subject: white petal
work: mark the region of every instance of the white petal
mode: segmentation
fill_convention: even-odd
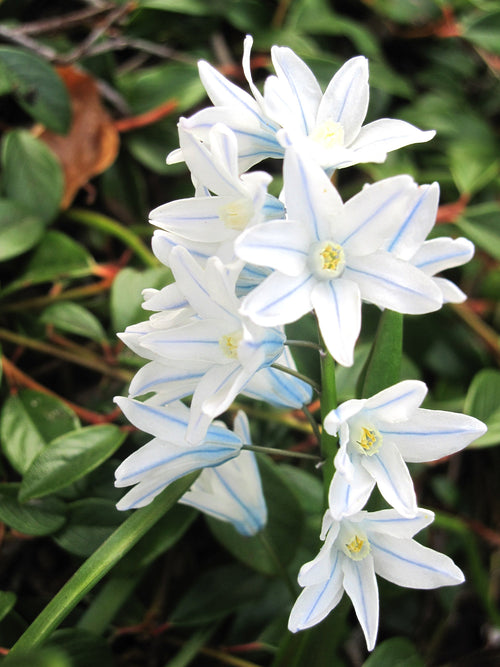
[[[382,426],[380,430],[384,438],[389,440],[395,444],[406,461],[415,462],[433,461],[452,454],[462,449],[486,432],[486,425],[473,417],[466,415],[445,411],[423,409],[419,408],[413,413],[408,421],[401,424],[390,424]]]
[[[363,520],[363,525],[371,535],[371,531],[398,538],[411,538],[422,529],[430,524],[434,519],[434,514],[431,510],[419,509],[415,517],[404,517],[394,509],[387,509],[368,513]]]
[[[304,272],[309,253],[310,237],[302,223],[291,221],[271,221],[249,228],[240,235],[235,243],[235,251],[238,257],[248,262],[276,269],[289,276],[297,276]]]
[[[329,83],[319,107],[317,118],[317,125],[329,120],[340,123],[344,129],[344,141],[347,146],[358,136],[361,126],[367,112],[369,96],[368,73],[368,62],[366,58],[359,56],[348,60],[338,71]]]
[[[261,109],[264,107],[264,102],[263,97],[253,81],[251,70],[251,63],[250,58],[251,54],[251,50],[253,43],[253,39],[251,35],[245,35],[242,62],[243,72],[256,101]]]
[[[376,481],[379,489],[386,501],[403,516],[412,517],[416,515],[418,508],[412,479],[399,451],[391,442],[384,441],[380,450],[371,456],[363,456],[361,460],[364,467]]]
[[[178,245],[182,245],[199,264],[204,267],[209,257],[216,254],[220,246],[219,242],[204,242],[189,240],[177,234],[161,230],[155,230],[151,243],[153,253],[165,266],[170,267],[170,258],[172,250]],[[184,296],[182,301],[187,305],[187,300]]]
[[[286,206],[289,218],[304,223],[313,238],[319,240],[330,240],[335,229],[335,217],[341,212],[343,204],[340,196],[321,167],[315,163],[290,148],[286,151],[284,163],[284,189]]]
[[[190,361],[194,359],[201,361],[201,368],[206,368],[206,362],[222,364],[228,363],[228,359],[219,342],[222,336],[234,333],[226,321],[215,319],[205,319],[164,331],[153,332],[143,337],[142,343],[144,347],[156,353],[165,359]]]
[[[430,185],[418,187],[408,202],[407,212],[397,229],[384,248],[399,258],[407,260],[412,258],[416,250],[420,247],[431,230],[435,222],[439,200],[439,186],[437,182]],[[413,265],[417,265],[413,260]]]
[[[114,398],[114,401],[120,408],[129,421],[135,426],[141,430],[157,437],[165,441],[172,442],[180,444],[185,442],[186,431],[189,415],[189,410],[186,406],[179,402],[172,403],[166,407],[160,407],[154,406],[146,402],[142,403],[133,399],[118,396]]]
[[[378,591],[372,555],[370,554],[360,561],[354,561],[349,558],[344,558],[343,562],[344,578],[344,587],[346,592],[352,600],[356,614],[364,633],[368,650],[372,650],[375,644],[378,630],[379,612],[379,604]]]
[[[234,202],[236,196],[195,197],[188,199],[182,199],[167,203],[153,210],[150,214],[150,222],[164,230],[176,233],[190,240],[208,242],[219,242],[234,237],[235,232],[224,224],[219,215],[222,208]]]
[[[340,425],[348,420],[362,410],[366,403],[366,399],[351,399],[343,403],[334,410],[330,411],[323,421],[323,425],[327,432],[332,435],[337,435]]]
[[[464,582],[463,574],[449,557],[421,545],[413,540],[396,538],[388,535],[377,534],[370,538],[375,567],[377,574],[398,585],[410,588],[423,589],[430,589],[446,585],[455,585]]]
[[[474,245],[468,239],[462,238],[455,239],[447,238],[437,238],[425,242],[415,255],[411,259],[412,263],[428,275],[433,275],[443,270],[467,263],[474,256]]]
[[[386,252],[380,251],[364,257],[349,258],[349,263],[344,272],[344,278],[355,281],[359,286],[362,299],[383,308],[387,308],[406,314],[421,314],[431,312],[440,308],[442,304],[441,292],[429,277],[408,263],[398,259]]]
[[[262,400],[277,407],[286,407],[298,409],[312,400],[312,390],[310,386],[303,381],[275,368],[265,367],[258,371],[248,382],[243,391],[244,395],[249,396],[258,400]],[[276,362],[283,366],[281,357]]]
[[[416,380],[405,380],[381,391],[366,400],[366,405],[365,409],[370,412],[370,416],[378,420],[383,420],[387,422],[394,422],[406,420],[413,414],[423,401],[427,393],[427,387],[424,382]]]
[[[383,161],[383,154],[411,144],[426,142],[433,138],[435,134],[435,130],[423,131],[404,121],[395,119],[379,119],[361,128],[359,133],[354,142],[350,146],[354,153],[366,153],[371,150],[375,156],[380,158],[373,161]],[[363,161],[369,161],[364,158]]]
[[[290,48],[273,46],[271,50],[272,61],[281,85],[287,90],[288,114],[294,118],[304,134],[308,134],[313,129],[319,104],[322,96],[320,87],[314,75],[309,68]]]
[[[467,299],[467,295],[457,286],[449,280],[439,277],[433,279],[436,285],[441,291],[444,303],[463,303]]]
[[[317,280],[309,273],[305,273],[297,277],[290,277],[275,271],[248,295],[242,302],[240,313],[247,316],[257,324],[264,326],[274,326],[295,321],[312,309],[310,293]]]
[[[355,282],[342,279],[333,279],[335,280],[317,282],[311,293],[311,301],[317,316],[320,329],[326,346],[336,361],[345,366],[351,366],[353,362],[354,347],[361,328],[361,301],[359,289]]]
[[[233,109],[233,113],[244,112],[260,117],[260,110],[256,101],[247,93],[227,79],[208,63],[201,60],[198,64],[200,78],[214,106],[219,107],[229,107]]]
[[[379,181],[371,185],[367,185],[357,194],[345,203],[342,215],[336,223],[337,234],[336,238],[349,255],[360,256],[371,254],[382,246],[383,242],[391,235],[396,224],[405,217],[409,200],[416,190],[417,186],[409,176],[401,175]]]
[[[328,499],[330,511],[335,520],[341,520],[343,517],[348,516],[360,511],[365,505],[375,485],[375,482],[370,474],[365,471],[361,466],[357,465],[354,469],[354,474],[351,480],[338,471],[334,475],[330,486]]]
[[[209,130],[209,136],[210,150],[215,160],[224,166],[228,173],[234,177],[236,183],[239,181],[238,161],[238,148],[235,134],[228,127],[221,123],[218,123]]]
[[[191,394],[201,376],[206,372],[207,368],[198,362],[179,364],[165,364],[154,361],[145,365],[136,373],[129,386],[129,395],[134,396],[139,396],[147,393],[151,391],[162,391],[165,400],[171,401],[179,399]]]
[[[340,564],[342,557],[338,551],[332,563],[329,578],[324,582],[306,587],[298,598],[293,607],[289,618],[288,627],[291,632],[296,632],[313,626],[322,621],[339,602],[342,597],[344,590],[342,584],[343,573]]]

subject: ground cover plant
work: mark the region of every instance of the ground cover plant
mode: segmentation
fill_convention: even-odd
[[[498,658],[498,447],[500,441],[498,311],[500,240],[499,226],[500,8],[496,2],[386,2],[149,0],[64,3],[5,0],[0,6],[1,179],[0,206],[0,341],[2,348],[0,431],[0,659],[7,665],[234,665],[245,666],[485,664]]]

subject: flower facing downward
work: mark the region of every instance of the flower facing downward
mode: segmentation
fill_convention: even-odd
[[[487,426],[471,416],[444,411],[419,408],[427,392],[424,382],[407,380],[390,387],[367,399],[347,401],[328,414],[324,421],[324,427],[328,433],[340,436],[340,448],[335,458],[336,471],[331,484],[329,494],[329,504],[333,518],[339,519],[359,511],[365,504],[375,484],[389,504],[404,516],[412,516],[418,511],[413,484],[405,462],[423,462],[436,460],[461,450],[484,433]]]
[[[241,451],[238,457],[227,461],[221,465],[204,469],[189,491],[181,498],[179,502],[193,507],[207,514],[223,521],[231,523],[240,534],[247,536],[255,535],[264,527],[267,521],[267,508],[263,494],[259,471],[254,454],[250,451]],[[251,444],[248,420],[243,412],[239,411],[236,416],[234,426],[234,431],[244,444]]]
[[[463,574],[450,558],[418,543],[412,539],[415,534],[434,520],[433,512],[419,509],[414,518],[404,518],[394,510],[384,510],[370,513],[362,511],[340,521],[334,520],[328,510],[324,516],[322,536],[324,544],[314,560],[302,566],[298,579],[300,585],[304,587],[291,612],[288,626],[292,633],[311,627],[322,621],[339,602],[345,591],[351,599],[357,616],[364,633],[368,649],[372,650],[375,644],[378,629],[379,603],[376,574],[398,585],[410,588],[430,589],[447,585],[454,585],[464,582]]]

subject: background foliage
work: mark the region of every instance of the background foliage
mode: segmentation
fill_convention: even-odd
[[[0,341],[2,349],[0,432],[0,643],[2,654],[24,636],[5,664],[56,667],[99,665],[216,665],[292,667],[310,665],[479,665],[498,660],[500,509],[498,487],[500,424],[499,320],[500,262],[500,3],[494,0],[355,0],[155,0],[74,2],[5,0],[0,5],[1,180],[0,185]],[[317,551],[323,488],[311,465],[290,465],[284,457],[260,461],[270,512],[265,544],[238,536],[233,529],[173,503],[191,481],[178,482],[147,509],[121,514],[113,507],[122,493],[112,487],[116,463],[144,442],[147,436],[130,430],[111,401],[125,390],[140,361],[118,343],[115,333],[142,319],[141,289],[165,285],[171,276],[149,251],[148,210],[166,201],[192,194],[184,165],[166,167],[165,155],[177,146],[176,121],[207,103],[195,63],[204,57],[242,86],[240,59],[244,34],[255,35],[252,65],[256,80],[268,70],[271,44],[288,45],[304,58],[324,85],[347,58],[360,53],[370,58],[370,117],[398,117],[439,133],[432,142],[392,153],[383,165],[364,165],[340,172],[338,184],[345,199],[370,180],[408,172],[421,184],[437,180],[442,186],[437,235],[466,236],[476,243],[475,260],[451,277],[471,296],[467,302],[431,315],[405,318],[402,378],[424,378],[432,391],[427,407],[464,411],[486,421],[490,431],[464,453],[448,461],[412,467],[421,505],[438,512],[426,542],[451,555],[467,574],[463,587],[427,592],[401,590],[382,582],[380,645],[368,659],[350,605],[344,601],[320,627],[291,637],[285,628],[292,599],[285,580]],[[300,414],[285,414],[248,404],[255,444],[308,450],[315,441]],[[367,308],[354,369],[337,369],[339,401],[354,397],[364,381],[361,374],[379,318],[378,310]],[[299,357],[301,368],[315,378],[319,373],[313,353]],[[312,329],[308,318],[290,327],[292,338],[307,337]],[[71,600],[59,590],[74,572]],[[44,614],[23,634],[49,602]]]

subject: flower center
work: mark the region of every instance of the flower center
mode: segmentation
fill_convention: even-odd
[[[344,130],[341,124],[332,120],[326,120],[314,129],[309,136],[310,139],[318,143],[323,147],[327,149],[331,149],[337,146],[344,146]]]
[[[218,212],[219,216],[227,228],[240,231],[246,228],[253,215],[253,206],[252,201],[247,198],[240,198],[222,206],[220,208]]]
[[[346,265],[344,249],[340,245],[332,241],[323,241],[312,245],[309,255],[309,259],[310,267],[314,275],[319,279],[323,279],[328,280],[337,277],[341,275]]]
[[[227,358],[231,359],[236,359],[238,355],[238,347],[243,337],[243,333],[240,329],[232,333],[223,335],[219,340],[219,345]]]
[[[363,560],[371,551],[371,546],[364,532],[353,528],[353,530],[344,533],[342,541],[342,550],[348,557],[355,561]]]
[[[368,456],[371,456],[379,450],[382,444],[382,436],[378,430],[372,427],[361,427],[359,436],[356,442],[358,451]]]

